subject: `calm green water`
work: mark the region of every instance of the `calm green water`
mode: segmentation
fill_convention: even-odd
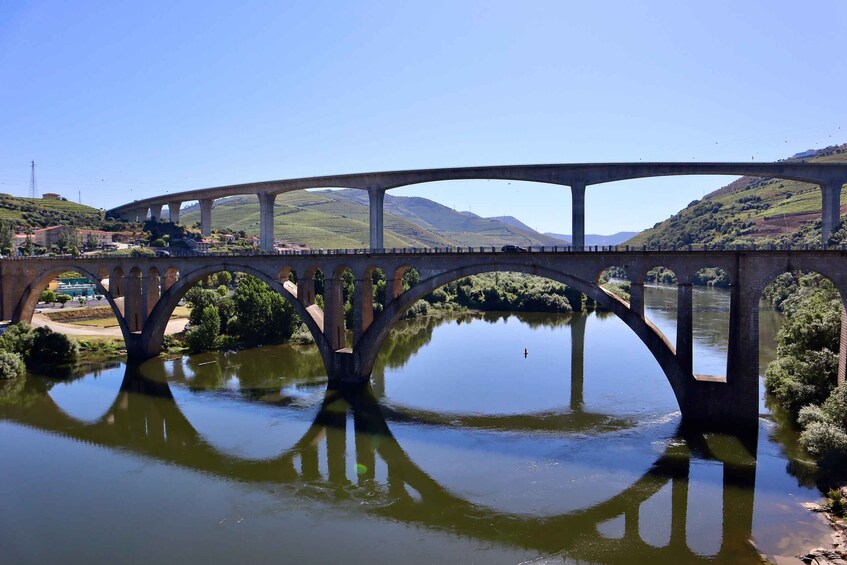
[[[801,465],[788,459],[792,438],[765,415],[757,440],[680,434],[678,406],[659,367],[636,337],[617,318],[600,313],[585,316],[491,315],[413,321],[399,327],[385,347],[367,391],[327,391],[323,367],[315,348],[282,346],[148,362],[137,368],[115,363],[66,383],[38,377],[0,388],[0,563],[300,562],[391,563],[474,562],[480,563],[563,562],[633,563],[759,562],[755,546],[768,555],[794,555],[819,543],[828,530],[797,504],[818,497]],[[725,292],[695,289],[695,371],[722,375],[725,366],[728,298]],[[675,289],[647,288],[647,315],[673,340]],[[771,357],[778,317],[762,313],[762,366]]]

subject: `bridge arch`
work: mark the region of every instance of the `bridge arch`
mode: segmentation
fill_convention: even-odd
[[[125,343],[129,343],[129,329],[122,312],[116,303],[115,298],[104,286],[99,276],[102,272],[95,273],[87,268],[81,267],[73,263],[63,263],[55,265],[51,264],[49,268],[40,272],[24,290],[19,301],[16,306],[12,318],[12,322],[31,322],[37,303],[42,291],[46,289],[50,281],[63,272],[71,271],[80,273],[93,282],[96,289],[108,302],[119,324]]]
[[[180,272],[180,278],[162,293],[160,298],[152,310],[142,332],[141,343],[143,357],[152,357],[160,352],[166,326],[171,314],[187,291],[203,278],[220,271],[243,272],[256,277],[281,295],[294,309],[309,329],[324,359],[328,360],[331,353],[322,331],[322,320],[317,319],[297,298],[292,292],[293,286],[287,281],[283,282],[276,276],[280,271],[269,274],[255,267],[242,263],[228,263],[204,266],[188,272]]]
[[[364,333],[354,350],[362,374],[369,375],[381,348],[391,329],[410,306],[437,288],[464,277],[489,272],[517,272],[544,277],[572,288],[586,295],[612,312],[631,328],[650,351],[662,369],[672,388],[680,409],[685,405],[686,384],[690,377],[677,361],[674,348],[658,328],[635,313],[627,303],[596,285],[565,272],[546,267],[516,263],[504,263],[496,265],[484,263],[468,265],[422,278],[418,284],[387,303],[382,315],[378,317]]]

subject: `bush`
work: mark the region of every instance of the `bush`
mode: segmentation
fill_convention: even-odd
[[[811,454],[822,459],[830,459],[847,457],[847,433],[830,422],[811,422],[801,434],[800,439],[801,445]]]
[[[35,329],[35,336],[29,357],[29,361],[31,365],[41,367],[71,363],[77,360],[78,354],[78,344],[70,338],[64,334],[54,332],[48,328],[44,327]]]
[[[16,353],[8,351],[0,351],[0,379],[10,379],[23,376],[25,369],[24,363],[21,357]]]
[[[5,332],[0,337],[0,350],[11,352],[18,354],[21,358],[25,359],[28,357],[36,336],[35,329],[25,322],[19,322],[9,326]]]

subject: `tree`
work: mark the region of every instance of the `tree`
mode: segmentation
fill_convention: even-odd
[[[84,306],[85,302],[85,297],[81,295],[77,297],[77,301],[78,301],[81,307]]]
[[[56,293],[49,289],[43,291],[40,295],[39,301],[46,303],[54,303],[56,300]]]
[[[195,352],[206,351],[215,347],[220,332],[221,319],[217,309],[211,305],[204,307],[199,316],[198,324],[190,329],[186,335],[186,341],[191,351]]]
[[[222,271],[216,274],[216,281],[218,285],[229,286],[232,282],[233,278],[231,273],[227,271]]]
[[[241,278],[238,286],[233,296],[240,337],[249,343],[255,344],[280,342],[289,339],[300,322],[292,307],[277,293],[260,280],[250,275],[246,275]]]
[[[72,299],[72,297],[68,295],[64,294],[58,294],[55,299],[55,301],[61,304],[64,309],[65,303],[66,303]]]
[[[8,220],[0,220],[0,252],[4,255],[11,255],[14,250],[14,224]]]
[[[31,233],[27,233],[24,241],[19,247],[19,253],[25,256],[30,256],[34,253],[35,249],[35,245],[33,241]]]
[[[88,233],[86,237],[85,248],[90,250],[92,249],[96,249],[100,247],[100,237],[96,234],[92,233]]]
[[[74,228],[63,226],[61,229],[56,245],[61,253],[65,253],[78,254],[81,244],[79,232]]]

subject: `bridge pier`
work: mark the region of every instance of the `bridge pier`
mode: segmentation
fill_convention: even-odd
[[[676,354],[683,371],[688,374],[693,373],[693,307],[692,284],[688,283],[678,282],[676,344]]]
[[[271,252],[274,250],[274,205],[276,194],[258,193],[258,197],[260,210],[260,246],[262,251]]]
[[[150,210],[151,220],[155,222],[160,221],[163,204],[156,204],[150,206]]]
[[[630,298],[630,309],[641,318],[644,319],[644,285],[643,281],[632,281],[631,283]]]
[[[842,179],[830,182],[821,184],[822,208],[822,225],[821,230],[822,244],[826,245],[835,228],[840,221],[840,199],[842,184]]]
[[[212,221],[212,211],[213,199],[200,199],[199,203],[201,210],[201,220],[200,220],[201,236],[207,237],[211,235]]]
[[[574,314],[571,318],[569,322],[571,333],[571,376],[570,409],[573,411],[582,411],[584,404],[584,350],[586,319],[586,314]]]
[[[572,204],[572,246],[577,250],[582,250],[585,245],[585,196],[586,182],[575,182],[571,184]]]
[[[370,248],[372,251],[385,248],[383,239],[384,235],[384,203],[385,191],[378,188],[368,188],[369,206],[369,238]]]
[[[181,203],[181,201],[169,201],[167,205],[168,205],[169,217],[170,222],[175,223],[179,223]]]

